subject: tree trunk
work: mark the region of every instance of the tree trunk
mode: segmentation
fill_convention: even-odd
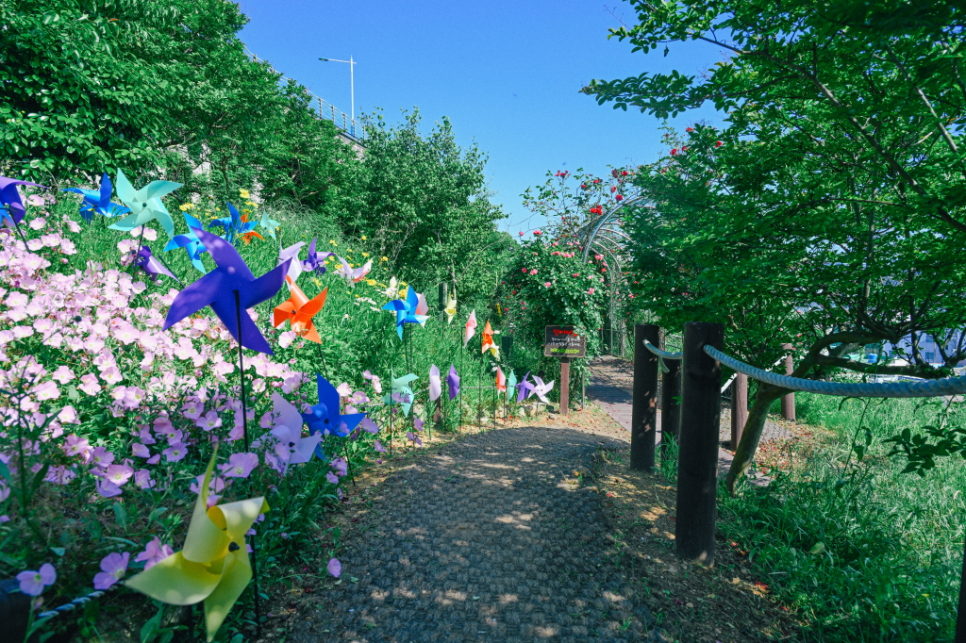
[[[781,388],[770,386],[760,382],[753,406],[750,411],[733,461],[726,477],[726,484],[730,494],[734,496],[734,490],[737,479],[746,472],[753,462],[757,448],[771,404],[776,400],[782,397],[787,391]]]

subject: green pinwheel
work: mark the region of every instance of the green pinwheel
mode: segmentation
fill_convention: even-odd
[[[166,181],[153,181],[139,190],[135,190],[120,168],[117,173],[117,194],[121,201],[131,210],[131,214],[120,221],[110,226],[110,229],[130,231],[154,220],[159,221],[170,238],[174,238],[174,225],[171,217],[161,201],[161,197],[181,187],[183,184]]]
[[[259,224],[263,230],[267,232],[273,239],[276,239],[276,231],[280,226],[279,222],[270,218],[266,209],[263,212]]]
[[[390,394],[383,397],[384,404],[398,404],[402,407],[404,415],[408,417],[411,409],[414,397],[414,393],[410,387],[410,383],[418,378],[416,374],[410,373],[399,378],[392,379]]]

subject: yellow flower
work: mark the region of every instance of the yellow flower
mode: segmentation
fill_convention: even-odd
[[[388,257],[384,256],[380,258],[380,262],[386,262],[388,261]]]
[[[363,235],[361,238],[364,242],[365,241],[367,240],[367,237]]]
[[[368,279],[366,283],[371,286],[373,286],[377,285],[377,283],[376,281],[372,279]]]
[[[330,244],[334,246],[338,246],[338,245],[334,240],[330,240]]]
[[[367,258],[371,255],[368,253],[364,252],[362,253],[363,257]]]
[[[408,285],[407,282],[399,282],[399,285],[402,287],[406,287]]]
[[[241,198],[246,199],[250,199],[250,195],[248,191],[249,190],[241,189],[239,191]]]

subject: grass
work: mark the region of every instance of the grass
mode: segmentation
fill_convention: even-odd
[[[798,421],[831,429],[822,444],[793,447],[796,465],[788,473],[778,473],[767,490],[745,489],[735,498],[719,497],[724,536],[740,543],[759,567],[773,579],[771,586],[806,625],[804,639],[817,642],[953,641],[963,555],[966,468],[959,458],[943,459],[923,477],[905,472],[905,455],[889,455],[892,446],[882,441],[907,428],[915,435],[946,411],[954,425],[962,423],[964,412],[955,405],[946,410],[944,400],[861,400],[802,394],[796,396]],[[866,447],[859,459],[855,446]]]

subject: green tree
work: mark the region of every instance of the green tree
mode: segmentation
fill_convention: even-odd
[[[668,134],[670,154],[638,175],[634,182],[652,196],[657,209],[639,212],[633,225],[641,277],[639,298],[653,306],[663,325],[678,328],[687,320],[718,321],[728,325],[727,351],[756,365],[768,368],[781,353],[780,343],[793,343],[800,358],[795,376],[820,379],[831,369],[941,377],[966,356],[962,345],[948,347],[942,370],[930,367],[917,347],[921,336],[960,326],[966,310],[962,295],[966,264],[961,250],[966,223],[963,144],[966,92],[961,76],[963,57],[963,10],[953,2],[936,2],[926,7],[896,0],[826,3],[813,0],[794,4],[715,2],[634,2],[641,24],[611,32],[645,53],[669,41],[698,40],[728,51],[732,55],[704,77],[645,73],[635,78],[593,83],[581,91],[622,108],[632,105],[661,118],[694,108],[709,100],[728,115],[724,132],[697,125],[680,140]],[[751,464],[770,404],[786,391],[761,384],[727,481],[730,488]],[[910,365],[873,366],[847,357],[848,346],[895,342],[912,335]]]

